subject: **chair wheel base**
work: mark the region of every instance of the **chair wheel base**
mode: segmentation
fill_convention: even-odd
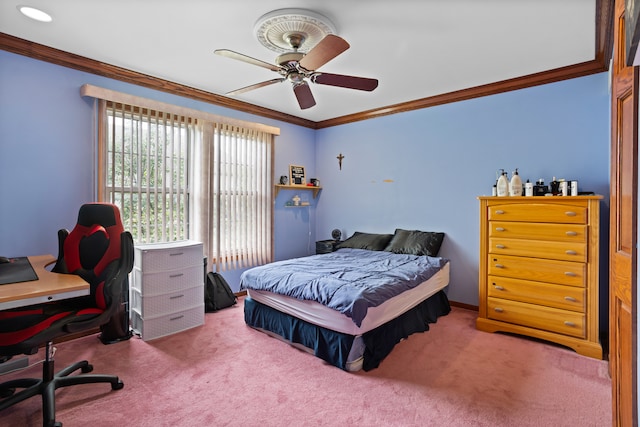
[[[48,376],[53,370],[53,360],[47,360],[43,366],[43,379],[35,378],[27,378],[10,380],[0,385],[0,412],[13,405],[37,395],[41,395],[43,404],[43,426],[50,427],[62,426],[61,422],[55,421],[55,393],[57,389],[82,384],[110,383],[112,390],[119,390],[124,387],[124,383],[118,376],[103,374],[72,375],[73,372],[80,371],[85,374],[93,371],[93,366],[86,361],[77,362],[54,374],[52,378]]]
[[[5,389],[0,389],[0,399],[6,398],[11,396],[15,393],[16,389],[14,388],[9,388]]]

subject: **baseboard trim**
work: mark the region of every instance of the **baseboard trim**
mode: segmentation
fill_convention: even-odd
[[[450,301],[450,305],[452,306],[470,310],[474,311],[478,311],[479,310],[478,306],[452,301]]]

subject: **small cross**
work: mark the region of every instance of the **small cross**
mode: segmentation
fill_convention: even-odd
[[[342,160],[344,159],[344,157],[341,152],[338,157],[337,155],[337,158],[339,162],[339,167],[341,171],[342,164]]]

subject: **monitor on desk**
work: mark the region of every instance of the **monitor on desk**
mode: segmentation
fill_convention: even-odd
[[[9,262],[3,263],[0,264],[0,285],[12,283],[31,281],[38,280],[38,276],[36,274],[27,257],[17,257],[13,258],[9,258]]]

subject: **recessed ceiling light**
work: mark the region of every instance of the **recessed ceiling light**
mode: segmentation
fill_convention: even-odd
[[[28,6],[18,6],[18,10],[24,15],[32,19],[42,22],[52,22],[52,17],[44,11]]]

